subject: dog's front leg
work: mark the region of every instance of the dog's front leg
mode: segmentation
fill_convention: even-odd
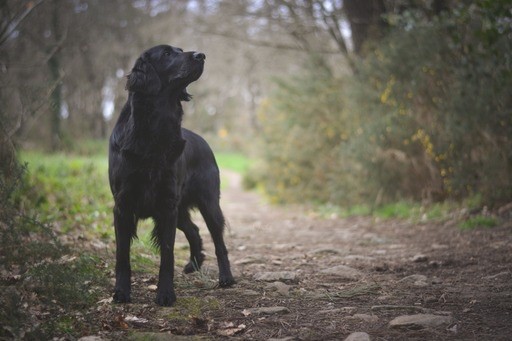
[[[132,239],[135,235],[136,227],[136,222],[133,214],[129,214],[126,210],[120,209],[117,205],[114,209],[114,221],[116,241],[116,264],[115,269],[116,275],[115,290],[113,298],[114,302],[119,303],[125,303],[130,302],[131,284],[130,248]]]
[[[153,235],[159,245],[161,258],[160,264],[158,286],[156,301],[157,304],[161,306],[171,306],[176,300],[173,283],[174,275],[174,247],[176,231],[176,210],[172,210],[172,212],[159,217],[155,217],[155,227],[153,233]]]

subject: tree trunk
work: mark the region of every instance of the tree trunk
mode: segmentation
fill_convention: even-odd
[[[344,0],[344,9],[351,27],[351,32],[354,51],[357,55],[362,56],[364,55],[364,43],[368,40],[377,39],[381,37],[386,24],[382,16],[386,11],[384,3],[384,0]]]
[[[48,66],[50,70],[50,75],[51,77],[50,84],[55,84],[54,89],[50,96],[51,132],[51,147],[52,151],[56,151],[62,147],[62,138],[61,117],[60,113],[62,104],[62,83],[60,79],[60,67],[59,52],[53,53],[48,61]],[[52,32],[56,44],[59,44],[61,32],[60,31],[59,6],[59,1],[55,1],[52,14]]]

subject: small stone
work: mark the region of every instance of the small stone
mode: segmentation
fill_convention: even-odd
[[[273,289],[283,296],[289,296],[290,286],[282,282],[277,281],[267,285],[267,288]]]
[[[355,314],[350,318],[361,320],[366,322],[373,323],[378,321],[378,317],[376,315],[362,314]]]
[[[235,265],[244,265],[258,263],[264,263],[264,261],[262,258],[254,257],[249,256],[241,259],[234,262]]]
[[[362,261],[372,261],[375,259],[372,257],[360,255],[348,255],[344,257],[345,260]]]
[[[257,291],[249,289],[248,289],[241,291],[241,295],[248,296],[258,296],[260,295]]]
[[[442,316],[430,314],[418,314],[414,315],[405,315],[397,317],[391,321],[390,320],[389,326],[393,328],[410,328],[414,329],[433,328],[438,327],[444,325],[448,325],[453,322],[453,318],[450,316]]]
[[[320,273],[327,275],[335,276],[346,280],[353,280],[351,281],[357,280],[363,277],[363,273],[360,271],[356,269],[343,265],[339,265],[334,267],[333,267],[320,271]]]
[[[274,307],[267,307],[251,308],[244,310],[253,315],[264,315],[283,314],[290,313],[289,309],[285,307],[280,306],[276,306]]]
[[[429,259],[428,258],[426,255],[422,254],[415,254],[417,255],[413,256],[411,260],[414,262],[425,262]]]
[[[437,261],[429,261],[429,266],[434,267],[436,268],[440,266],[440,263]]]
[[[334,249],[328,248],[318,248],[320,249],[316,249],[308,253],[311,254],[328,254],[335,255],[340,253],[339,251]]]
[[[370,341],[370,335],[364,332],[353,332],[347,338],[346,337],[344,341]]]
[[[432,278],[431,282],[432,284],[436,284],[436,285],[438,284],[442,284],[442,280],[436,277]]]
[[[320,314],[352,314],[358,309],[355,307],[341,307],[343,308],[338,308],[321,310],[316,313]]]
[[[398,281],[399,283],[403,283],[412,285],[420,287],[428,286],[427,280],[427,276],[422,275],[414,274],[416,275],[412,275],[405,277]]]
[[[281,281],[288,281],[293,282],[297,280],[297,275],[295,272],[289,271],[281,271],[277,272],[261,272],[254,275],[254,279],[258,281],[266,281],[270,282]]]
[[[157,291],[157,287],[158,289],[157,285],[151,284],[153,285],[149,285],[148,288],[147,286],[148,290],[153,291]]]

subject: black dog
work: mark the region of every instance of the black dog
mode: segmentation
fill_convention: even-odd
[[[223,241],[224,218],[219,205],[220,188],[219,171],[213,154],[206,141],[196,134],[181,127],[183,111],[180,101],[188,101],[191,97],[186,90],[187,85],[199,78],[203,70],[205,54],[195,52],[185,52],[181,49],[166,45],[158,45],[144,52],[137,60],[127,80],[126,86],[129,96],[110,138],[109,149],[109,180],[115,202],[114,219],[116,238],[116,279],[114,302],[129,302],[131,287],[130,247],[132,239],[136,236],[137,220],[152,217],[155,224],[152,236],[155,243],[160,249],[161,257],[156,303],[163,306],[171,306],[176,299],[173,286],[174,268],[174,247],[176,226],[184,232],[190,245],[190,261],[183,270],[187,273],[198,270],[204,259],[198,227],[190,220],[189,209],[198,208],[204,218],[213,240],[219,268],[219,286],[224,287],[233,285],[235,281],[231,273],[227,250]]]

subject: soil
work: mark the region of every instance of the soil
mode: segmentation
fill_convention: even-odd
[[[379,220],[369,217],[342,218],[320,217],[301,206],[276,207],[266,204],[257,193],[243,191],[235,174],[227,173],[230,185],[223,191],[222,206],[229,223],[225,235],[237,284],[233,288],[223,289],[216,287],[216,263],[213,246],[204,225],[196,218],[205,242],[206,261],[201,272],[185,276],[177,268],[176,291],[178,301],[174,307],[162,308],[153,304],[156,276],[134,271],[132,304],[118,305],[105,300],[98,305],[95,317],[103,330],[94,336],[106,339],[138,339],[173,340],[177,339],[302,340],[343,340],[356,331],[361,339],[382,340],[510,340],[512,336],[512,221],[502,221],[498,227],[461,230],[455,221],[414,223],[401,220]],[[391,327],[390,322],[398,316],[426,314],[444,317],[443,321],[434,325],[413,324]],[[186,250],[186,239],[180,234],[177,239],[177,250]]]

